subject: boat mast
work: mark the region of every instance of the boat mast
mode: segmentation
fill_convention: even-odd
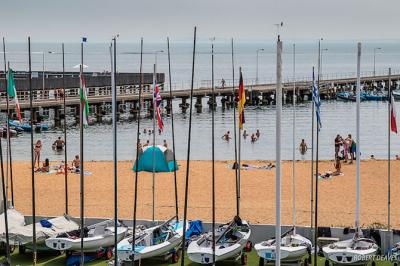
[[[212,253],[213,251],[212,258],[212,262],[214,266],[215,264],[215,248],[216,244],[215,239],[216,241],[215,228],[215,112],[214,108],[215,108],[214,77],[214,42],[215,38],[212,39],[211,51],[212,57],[211,55],[212,67],[212,82],[211,80],[212,88],[212,102],[211,106],[212,114],[212,165]]]
[[[67,156],[67,120],[66,105],[66,101],[65,80],[65,58],[64,43],[62,43],[62,78],[63,94],[63,98],[64,118],[64,167],[65,187],[65,213],[68,214],[68,177]]]
[[[83,159],[84,153],[84,142],[83,119],[83,111],[85,104],[81,101],[84,101],[83,96],[83,91],[81,91],[80,115],[80,264],[84,266],[84,252],[83,248],[84,240],[84,157]],[[81,65],[80,63],[81,90],[85,89],[84,88],[83,79],[83,39],[81,45]]]
[[[356,147],[356,215],[355,219],[356,235],[358,235],[360,223],[359,219],[360,217],[360,213],[359,215],[360,209],[360,143],[361,145],[360,136],[360,108],[361,94],[360,73],[361,51],[361,43],[359,42],[357,46],[357,86],[356,91],[357,89],[356,101],[357,105],[356,118],[357,123],[356,132],[356,138],[357,142]]]
[[[33,233],[32,231],[33,257],[33,265],[36,265],[37,257],[36,231],[36,220],[35,187],[35,173],[34,168],[35,162],[34,164],[33,133],[33,118],[34,114],[33,105],[33,95],[32,82],[31,59],[31,46],[30,37],[28,37],[28,46],[29,68],[29,80],[30,102],[30,109],[31,115],[30,113],[31,127],[30,137],[31,141],[31,171],[32,193],[32,227]]]
[[[276,94],[276,177],[275,186],[276,194],[276,213],[275,236],[276,241],[275,246],[275,266],[281,266],[281,256],[280,252],[281,248],[281,130],[282,108],[282,43],[280,39],[280,35],[278,33],[277,48],[277,68],[276,77],[277,81]]]
[[[169,81],[169,93],[171,101],[170,112],[171,116],[171,120],[172,140],[173,155],[174,165],[174,179],[175,199],[175,214],[178,221],[179,217],[178,195],[177,181],[176,166],[175,145],[174,127],[174,123],[173,106],[172,101],[173,97],[172,92],[172,84],[171,69],[170,48],[169,38],[167,38],[168,65]]]
[[[2,185],[1,183],[2,189],[2,198],[3,202],[4,218],[5,229],[6,241],[6,256],[8,264],[11,265],[11,261],[10,250],[8,247],[10,247],[9,238],[8,224],[7,201],[5,186],[4,171],[3,156],[1,139],[0,142],[0,155],[1,177]],[[6,90],[7,90],[7,76],[5,60],[5,53],[4,36],[3,39],[3,44],[4,62],[5,70],[4,70]]]
[[[155,129],[155,124],[156,104],[155,93],[155,89],[157,85],[156,74],[157,74],[156,65],[156,60],[153,67],[153,99],[153,127],[153,153],[152,151],[153,158],[152,163],[153,161],[152,167],[153,165],[152,172],[152,218],[153,224],[155,221],[155,161],[156,157],[155,150],[155,134],[156,136]],[[157,51],[154,56],[157,57]]]
[[[295,167],[296,161],[295,163],[296,158],[295,154],[296,146],[295,142],[296,136],[296,74],[295,76],[296,72],[295,73],[296,68],[295,64],[296,54],[296,48],[294,43],[293,45],[293,100],[293,140],[292,147],[293,151],[292,158],[292,198],[293,226],[293,234],[296,234],[296,200],[295,179]]]
[[[185,256],[184,258],[185,253],[184,253],[186,242],[186,228],[188,201],[188,191],[190,167],[190,156],[191,138],[192,116],[193,97],[194,81],[195,53],[196,55],[196,35],[197,27],[194,27],[193,51],[192,60],[191,86],[190,98],[189,123],[188,141],[187,158],[186,168],[185,189],[184,207],[183,230],[183,237],[181,247],[181,266],[185,266]]]
[[[315,180],[315,199],[314,220],[315,224],[314,239],[314,248],[315,246],[314,255],[314,263],[318,262],[317,261],[317,256],[318,252],[317,249],[318,247],[317,243],[318,239],[318,194],[319,164],[319,125],[317,125],[316,136],[316,159]],[[321,40],[320,38],[318,45],[318,68],[317,81],[318,95],[314,95],[314,87],[315,85],[313,83],[313,97],[312,97],[314,110],[315,112],[315,110],[316,97],[319,97],[320,82],[321,64]],[[314,71],[313,73],[313,82],[314,80]],[[313,112],[313,116],[316,115]],[[314,146],[313,149],[314,151]]]
[[[138,173],[139,151],[139,145],[140,141],[139,137],[140,133],[140,128],[141,106],[141,96],[142,90],[143,76],[142,72],[143,62],[143,38],[141,38],[140,62],[140,72],[139,85],[138,106],[138,122],[136,140],[136,160],[135,165],[136,169],[135,173],[134,190],[134,205],[133,222],[132,251],[132,261],[135,261],[135,242],[134,240],[136,239],[135,235],[136,231],[135,231],[137,219],[136,220],[137,210],[137,202],[138,180]]]
[[[117,36],[114,36],[111,43],[110,48],[111,70],[111,76],[112,98],[112,114],[113,120],[112,118],[113,126],[112,124],[113,130],[113,150],[114,172],[114,262],[116,266],[118,262],[117,243],[118,245],[118,230],[117,232],[118,226],[118,172],[117,168],[118,164],[117,157],[117,99],[116,76],[116,40]],[[113,55],[112,52],[112,47],[113,49]]]
[[[231,52],[232,72],[232,85],[233,105],[233,112],[234,136],[235,156],[235,164],[234,162],[235,168],[235,175],[236,191],[236,195],[240,194],[239,193],[238,182],[238,172],[239,168],[238,161],[237,140],[236,116],[236,101],[235,82],[235,78],[234,57],[234,46],[233,37],[231,40]],[[236,215],[239,216],[239,199],[237,196],[236,203]],[[239,135],[239,140],[241,137],[239,133]]]

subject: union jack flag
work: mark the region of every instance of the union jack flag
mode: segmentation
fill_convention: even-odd
[[[155,84],[154,87],[154,93],[153,97],[154,101],[154,108],[156,112],[157,120],[159,129],[162,131],[164,126],[163,123],[161,115],[161,104],[162,100],[161,96],[159,92],[159,89],[157,84]]]

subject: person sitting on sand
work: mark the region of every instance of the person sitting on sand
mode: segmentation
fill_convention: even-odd
[[[396,160],[400,160],[400,156],[398,155],[396,155],[395,158]]]
[[[226,131],[228,132],[226,133],[221,137],[223,140],[228,141],[231,139],[230,135],[230,131]]]
[[[49,160],[50,159],[46,158],[42,165],[42,167],[37,169],[36,171],[39,172],[49,172],[50,170],[50,165]]]
[[[243,133],[243,138],[246,139],[249,134],[248,134],[246,130],[244,130]]]
[[[76,173],[79,173],[80,171],[80,160],[79,155],[76,155],[74,160],[72,162],[72,168],[71,170]]]
[[[68,165],[64,163],[66,162],[62,161],[61,162],[57,169],[57,174],[65,174],[65,171],[68,170]]]
[[[251,135],[251,142],[253,143],[257,141],[257,138],[254,133]]]
[[[334,176],[340,175],[342,174],[341,169],[341,163],[339,158],[337,156],[334,166],[336,170],[336,171],[331,174]]]
[[[301,155],[305,155],[305,153],[306,153],[308,149],[307,144],[306,144],[304,139],[303,138],[300,144],[299,148]]]
[[[58,139],[54,142],[52,146],[54,150],[59,151],[63,150],[63,149],[65,145],[64,139],[63,141],[60,136],[59,138],[58,136]]]

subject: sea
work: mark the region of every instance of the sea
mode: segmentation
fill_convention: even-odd
[[[276,75],[276,44],[272,41],[234,41],[234,72],[236,86],[240,67],[248,90],[254,83],[274,83]],[[260,129],[261,135],[256,143],[251,143],[250,138],[241,139],[241,159],[246,160],[274,160],[276,148],[275,141],[276,111],[275,106],[254,107],[250,106],[245,109],[245,129],[251,134]],[[334,159],[334,139],[338,133],[345,138],[349,134],[356,135],[356,103],[344,102],[334,100],[323,101],[321,105],[321,113],[322,127],[319,133],[319,159]],[[312,147],[311,138],[311,102],[296,104],[295,113],[295,136],[293,136],[294,117],[292,104],[284,104],[283,109],[282,132],[282,160],[293,160],[293,143],[295,143],[295,160],[310,160]],[[388,102],[361,102],[361,135],[357,141],[364,159],[373,156],[384,159],[388,157]],[[362,42],[361,72],[363,76],[377,75],[386,75],[390,66],[392,73],[400,73],[400,40],[368,40]],[[325,40],[321,42],[322,58],[321,74],[324,79],[346,77],[354,77],[356,72],[357,41],[333,41]],[[310,80],[312,76],[312,69],[317,67],[318,57],[318,41],[284,42],[283,61],[283,73],[284,81],[301,80]],[[190,89],[193,45],[191,40],[171,41],[170,46],[172,90]],[[204,98],[202,113],[193,112],[191,150],[190,159],[199,160],[211,160],[211,112]],[[84,138],[85,160],[113,160],[112,147],[113,139],[111,124],[96,124],[85,129]],[[215,155],[217,160],[234,160],[235,148],[233,139],[228,142],[221,138],[228,131],[234,136],[233,109],[223,109],[219,101],[215,114]],[[36,43],[32,42],[32,67],[34,71],[62,71],[61,43]],[[214,40],[215,84],[219,86],[223,78],[229,86],[233,81],[231,40]],[[210,85],[211,73],[211,40],[202,40],[196,46],[194,81],[194,89]],[[110,50],[109,43],[92,43],[88,41],[84,46],[84,64],[88,66],[84,71],[97,72],[110,71]],[[118,122],[117,143],[119,160],[133,160],[135,156],[137,121]],[[143,71],[152,73],[154,64],[157,60],[157,71],[165,73],[168,81],[168,60],[166,43],[148,43],[144,42]],[[117,43],[117,72],[139,72],[140,50],[140,42],[135,43]],[[187,159],[189,114],[183,114],[178,106],[179,101],[174,101],[174,113],[176,157],[181,160]],[[27,43],[7,43],[7,59],[13,69],[22,71],[28,69]],[[43,143],[42,159],[63,160],[64,155],[51,150],[51,145],[59,136],[63,136],[63,128],[53,128],[47,132],[35,133],[34,140],[41,139]],[[11,140],[13,160],[30,160],[30,134],[24,133]],[[80,43],[65,43],[65,59],[66,71],[77,71],[76,65],[80,64]],[[79,153],[79,128],[73,124],[67,127],[67,148],[69,160]],[[156,133],[156,143],[161,145],[164,140],[172,147],[171,117],[164,114],[163,119],[165,127],[161,134]],[[152,120],[144,117],[141,121],[141,142],[152,141],[152,136],[143,133],[143,128],[152,128]],[[398,134],[391,133],[391,158],[400,153],[400,138]],[[304,138],[310,150],[304,155],[299,155],[298,146]],[[3,149],[7,146],[3,139]]]

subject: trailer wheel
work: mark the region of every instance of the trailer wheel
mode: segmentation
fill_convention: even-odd
[[[324,264],[325,266],[329,266],[329,260],[326,259]]]
[[[105,251],[105,256],[106,260],[110,260],[113,256],[113,252],[112,248],[107,248],[106,253]]]
[[[261,258],[260,256],[259,261],[259,266],[264,266],[264,258]]]
[[[376,266],[376,262],[374,261],[372,261],[371,266]]]
[[[173,264],[178,263],[179,259],[179,256],[177,252],[174,252],[173,254],[172,252],[171,261]]]
[[[398,266],[397,261],[396,263],[395,261],[394,266]]]
[[[21,245],[19,247],[19,254],[25,254],[26,252],[26,247]]]
[[[248,259],[247,254],[243,253],[242,252],[241,259],[241,265],[247,265]]]
[[[308,266],[308,258],[304,260],[303,264],[304,266]]]
[[[245,251],[247,252],[251,252],[252,250],[252,246],[253,246],[251,241],[247,241],[246,245],[245,246]]]

